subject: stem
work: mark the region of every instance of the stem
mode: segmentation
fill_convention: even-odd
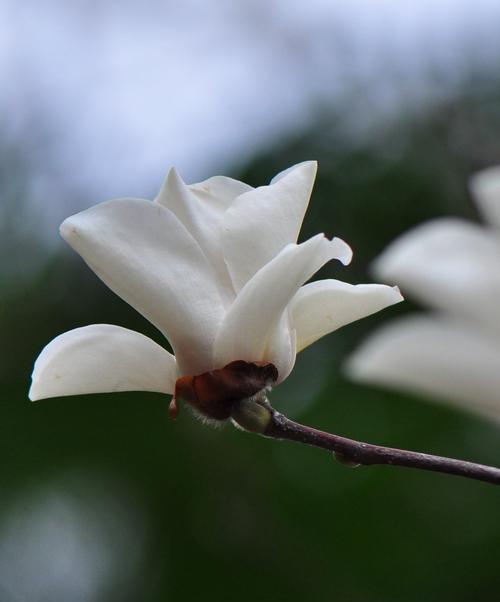
[[[263,435],[267,437],[284,440],[290,440],[325,449],[334,453],[339,461],[352,466],[363,465],[387,465],[400,466],[455,475],[500,485],[500,468],[492,467],[474,463],[422,453],[375,445],[357,441],[322,431],[296,423],[273,409],[271,413],[271,420]]]

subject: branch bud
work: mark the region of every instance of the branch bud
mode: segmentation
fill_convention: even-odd
[[[236,426],[240,427],[244,430],[255,433],[262,434],[266,432],[272,420],[272,415],[271,410],[266,407],[253,398],[248,398],[237,401],[233,406],[231,417]]]
[[[361,464],[357,461],[344,454],[340,452],[334,452],[334,456],[337,461],[341,464],[347,467],[352,468],[356,468],[360,466]]]

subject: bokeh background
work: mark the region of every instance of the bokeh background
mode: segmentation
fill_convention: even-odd
[[[132,393],[27,401],[33,359],[48,341],[65,330],[97,322],[122,325],[161,340],[150,325],[107,289],[57,236],[60,220],[78,210],[115,196],[154,197],[169,166],[175,165],[189,183],[220,172],[259,186],[291,164],[308,159],[319,160],[319,175],[301,237],[324,231],[347,239],[356,253],[351,267],[327,266],[321,276],[370,283],[369,263],[397,234],[431,217],[454,214],[477,220],[466,183],[473,171],[500,162],[500,4],[494,0],[376,0],[273,0],[150,2],[0,0],[0,602],[76,602],[189,600],[391,602],[496,600],[500,589],[500,492],[491,486],[457,478],[386,467],[347,469],[319,450],[261,439],[232,429],[210,430],[184,411],[176,423],[167,420],[168,399],[156,394]],[[342,360],[376,325],[412,308],[407,302],[338,331],[302,353],[291,378],[271,395],[274,405],[300,421],[355,438],[500,465],[499,429],[471,415],[412,397],[354,385],[342,377]]]

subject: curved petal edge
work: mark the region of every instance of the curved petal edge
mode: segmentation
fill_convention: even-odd
[[[309,200],[316,175],[317,165],[315,161],[308,161],[292,167],[275,177],[270,185],[257,188],[239,196],[224,215],[222,244],[224,256],[234,287],[237,292],[266,264],[271,260],[288,244],[296,242]]]
[[[177,376],[177,366],[174,356],[149,338],[139,333],[121,327],[104,324],[98,324],[75,329],[61,334],[51,341],[41,352],[35,363],[29,397],[33,401],[46,398],[82,394],[140,390],[170,394],[173,393]]]
[[[322,280],[302,286],[289,305],[292,318],[292,323],[297,331],[297,351],[300,351],[324,336],[354,321],[368,316],[403,300],[398,287],[376,284],[364,284],[354,285],[336,280]]]
[[[181,371],[186,374],[200,373],[212,369],[212,345],[219,324],[223,316],[224,306],[214,271],[196,240],[170,210],[155,202],[132,199],[115,199],[88,209],[65,220],[59,229],[63,237],[107,286],[154,324],[168,339],[173,348]]]
[[[320,234],[303,243],[287,245],[279,254],[256,273],[240,292],[225,317],[216,336],[214,351],[215,364],[222,366],[235,359],[241,359],[247,361],[260,361],[265,359],[265,349],[271,334],[277,326],[290,301],[304,283],[329,260],[337,259],[343,263],[349,262],[352,253],[349,246],[343,241],[337,238],[330,240]]]
[[[474,175],[470,181],[470,189],[481,212],[487,221],[493,226],[500,229],[500,166],[496,166],[484,170]]]
[[[472,326],[437,315],[418,315],[397,320],[376,332],[363,343],[348,360],[345,366],[346,374],[355,381],[402,390],[445,401],[450,404],[500,421],[500,347],[498,338],[479,331]]]

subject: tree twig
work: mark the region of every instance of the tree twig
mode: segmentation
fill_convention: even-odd
[[[465,461],[416,452],[365,443],[322,431],[296,423],[272,408],[270,422],[263,435],[270,438],[293,441],[321,448],[333,452],[339,461],[345,464],[353,466],[362,465],[386,465],[406,467],[455,475],[500,485],[500,468],[492,467]]]

